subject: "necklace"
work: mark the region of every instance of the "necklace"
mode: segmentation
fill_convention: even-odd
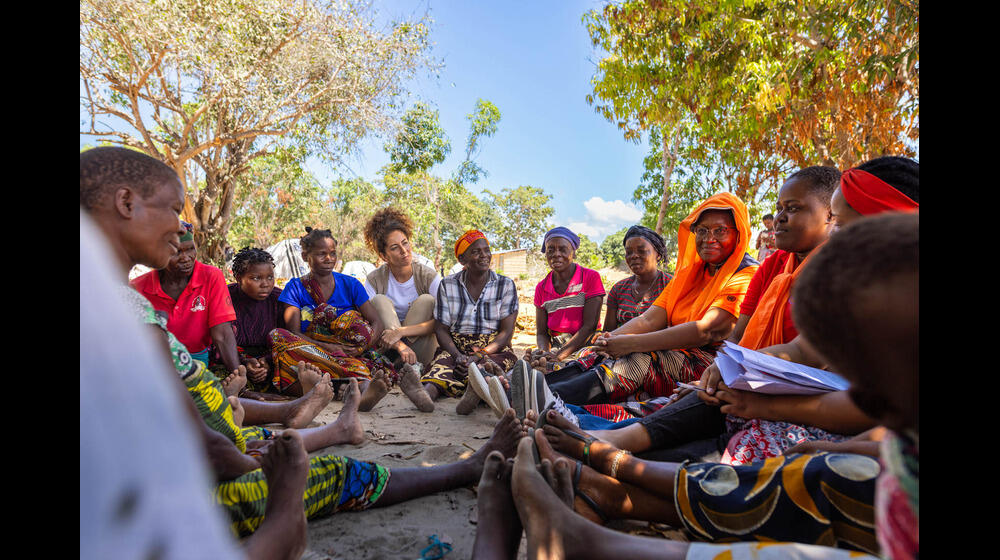
[[[639,290],[639,279],[638,275],[636,275],[632,285],[633,296],[637,299],[645,299],[647,294],[652,287],[658,280],[662,275],[662,271],[657,270],[657,274],[643,290]]]

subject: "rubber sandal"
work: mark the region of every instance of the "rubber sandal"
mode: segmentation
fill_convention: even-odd
[[[532,398],[532,407],[536,412],[548,406],[553,399],[550,398],[552,394],[548,387],[542,372],[537,370],[531,370],[532,379],[533,379],[531,396]]]
[[[608,516],[604,512],[591,497],[578,489],[579,480],[581,478],[583,465],[581,461],[576,461],[576,465],[573,480],[573,487],[575,496],[580,497],[598,516],[601,520],[602,524],[606,524],[608,520]]]
[[[468,370],[467,383],[482,400],[493,407],[492,400],[486,378],[475,363],[468,363]]]
[[[488,402],[498,418],[502,417],[507,408],[511,408],[503,387],[498,377],[494,376],[490,376],[488,380],[489,393],[491,398]]]
[[[587,466],[591,466],[589,458],[590,458],[590,446],[598,438],[588,435],[585,436],[572,431],[562,430],[564,434],[584,442],[583,456],[583,460]]]

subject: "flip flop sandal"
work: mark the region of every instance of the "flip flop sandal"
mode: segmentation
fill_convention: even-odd
[[[498,377],[494,376],[490,376],[488,381],[489,391],[491,398],[488,402],[498,418],[502,417],[507,408],[511,408],[503,387]]]
[[[536,468],[540,468],[541,464],[541,460],[540,455],[537,444],[535,441],[534,435],[537,428],[528,428],[528,435],[531,439],[532,445],[532,452],[534,463]]]
[[[601,520],[602,524],[606,524],[608,520],[608,516],[604,512],[591,497],[578,489],[579,482],[582,474],[583,465],[581,461],[576,461],[576,465],[573,478],[573,487],[575,496],[580,497],[598,516]]]
[[[469,363],[468,368],[467,383],[481,399],[492,407],[494,407],[493,400],[490,395],[489,387],[486,379],[475,363]]]
[[[590,461],[590,446],[596,439],[595,437],[588,435],[585,436],[573,431],[561,430],[565,434],[576,439],[584,442],[583,457],[583,461],[587,466],[591,466]]]
[[[555,403],[549,403],[539,414],[535,429],[540,431],[547,423],[546,415],[548,411],[552,409]]]

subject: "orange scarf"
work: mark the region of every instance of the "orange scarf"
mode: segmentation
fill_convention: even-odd
[[[775,276],[768,287],[760,297],[758,304],[745,328],[744,333],[739,343],[740,346],[754,350],[774,345],[788,342],[783,335],[786,308],[794,281],[812,256],[822,247],[822,243],[809,253],[806,258],[797,267],[798,257],[794,253],[789,256],[782,272]]]
[[[705,313],[736,271],[743,259],[750,242],[751,232],[748,212],[743,202],[732,193],[724,192],[709,197],[681,222],[678,232],[678,243],[677,272],[654,303],[667,311],[668,327],[700,319]],[[705,263],[698,254],[695,237],[691,227],[704,211],[713,209],[731,210],[740,236],[736,247],[720,269],[712,277],[707,274]],[[685,297],[697,293],[695,298]]]

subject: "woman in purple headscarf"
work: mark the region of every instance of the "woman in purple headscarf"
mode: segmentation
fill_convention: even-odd
[[[579,243],[579,237],[566,227],[556,227],[545,234],[542,249],[551,270],[535,287],[534,304],[536,308],[537,348],[534,358],[545,357],[547,362],[559,362],[567,359],[578,350],[584,347],[597,329],[605,290],[599,273],[574,262]]]

